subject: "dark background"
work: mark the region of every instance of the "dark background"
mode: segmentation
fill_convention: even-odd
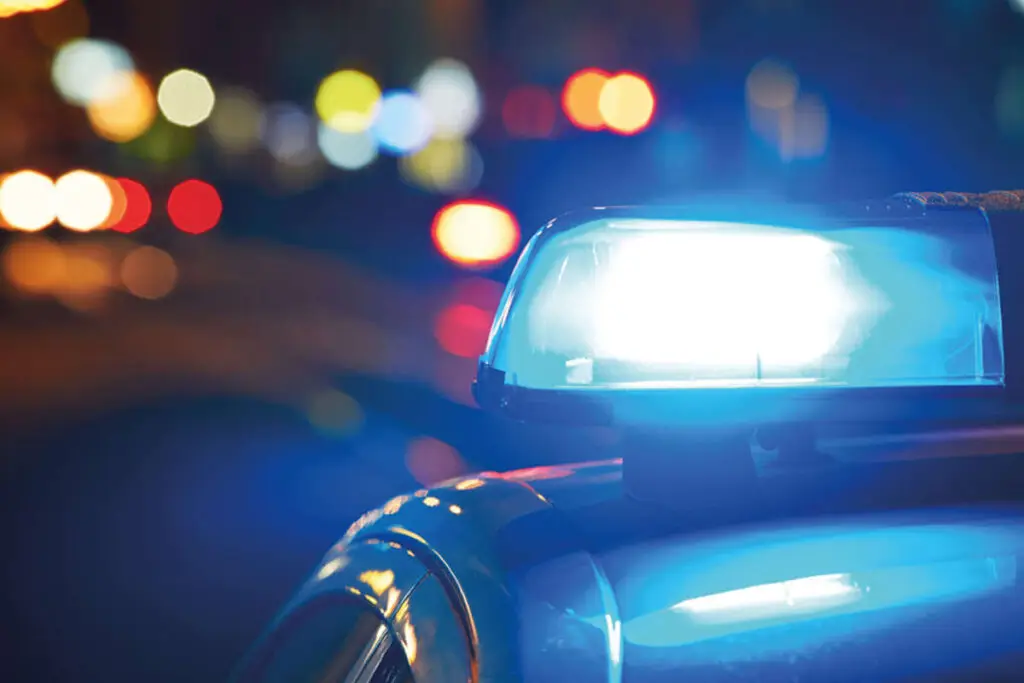
[[[151,223],[130,238],[168,250],[179,263],[179,287],[164,300],[143,302],[114,297],[94,305],[24,295],[7,283],[0,301],[0,433],[3,579],[0,676],[6,680],[87,681],[200,681],[221,679],[306,573],[360,512],[401,491],[461,473],[569,461],[576,457],[568,436],[499,423],[475,409],[467,393],[485,328],[462,326],[452,332],[470,352],[453,356],[435,339],[438,318],[453,303],[471,301],[488,311],[514,260],[474,273],[446,261],[431,242],[430,221],[444,204],[460,197],[495,201],[513,212],[526,236],[549,217],[580,206],[667,201],[716,192],[809,201],[877,197],[908,190],[983,191],[1024,187],[1024,15],[1013,0],[394,0],[269,2],[265,0],[69,0],[51,13],[84,7],[91,36],[112,39],[129,49],[139,70],[154,80],[183,65],[203,72],[215,86],[247,87],[265,103],[292,102],[309,112],[319,80],[339,67],[362,68],[387,88],[408,87],[435,57],[455,57],[470,66],[482,91],[484,116],[472,139],[484,164],[478,187],[450,195],[427,192],[406,182],[389,156],[351,173],[320,164],[296,182],[263,150],[240,160],[223,156],[202,126],[172,141],[170,159],[156,160],[96,137],[81,110],[63,103],[49,80],[54,48],[42,43],[29,13],[0,20],[0,172],[34,167],[54,176],[79,166],[140,179],[153,191],[155,209]],[[556,99],[570,74],[587,66],[643,73],[658,97],[651,127],[634,136],[576,130],[560,110],[553,131],[540,139],[523,139],[506,131],[500,112],[506,93],[520,85],[541,86]],[[759,126],[745,99],[747,75],[766,57],[787,65],[827,111],[827,142],[799,152]],[[193,176],[216,185],[224,200],[224,217],[213,231],[196,237],[177,233],[160,210],[171,185]]]

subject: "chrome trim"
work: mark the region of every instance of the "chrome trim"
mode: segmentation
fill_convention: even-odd
[[[343,683],[370,683],[392,643],[393,636],[391,634],[387,623],[381,623],[376,632],[373,640],[367,643],[359,659],[359,664],[349,672]],[[329,675],[325,677],[329,682],[333,677]]]

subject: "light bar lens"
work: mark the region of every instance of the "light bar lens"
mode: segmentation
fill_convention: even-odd
[[[986,223],[978,221],[958,231],[872,227],[839,228],[818,232],[743,223],[622,218],[598,220],[547,237],[528,248],[494,329],[485,360],[506,373],[506,383],[537,389],[814,385],[875,387],[1002,384],[1003,378],[1002,336],[994,253]]]

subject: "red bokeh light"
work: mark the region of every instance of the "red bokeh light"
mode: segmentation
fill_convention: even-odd
[[[117,222],[111,226],[112,230],[123,233],[129,233],[139,229],[147,223],[152,213],[152,203],[149,193],[141,183],[127,178],[118,178],[117,182],[123,190],[125,197],[125,208],[123,214]]]
[[[611,76],[606,72],[599,69],[584,69],[571,76],[566,83],[563,93],[562,102],[563,109],[566,115],[575,126],[585,130],[601,130],[605,125],[605,120],[600,110],[600,100],[602,91]]]
[[[171,220],[176,227],[186,233],[197,234],[205,232],[216,226],[222,214],[223,206],[217,190],[211,185],[200,180],[191,179],[182,182],[171,191],[167,207]]]
[[[519,86],[508,93],[502,107],[502,119],[507,132],[510,136],[522,138],[546,138],[551,136],[556,125],[557,107],[553,95],[541,86]]]
[[[443,309],[437,317],[434,331],[435,337],[442,349],[456,356],[467,358],[479,356],[485,348],[491,325],[492,313],[470,304],[457,303]]]
[[[507,210],[492,203],[477,200],[454,202],[441,209],[435,217],[432,227],[432,237],[439,251],[450,260],[465,267],[476,268],[492,266],[502,262],[512,255],[518,246],[520,237],[519,227],[513,215]]]
[[[451,291],[450,302],[459,303],[477,307],[487,312],[493,316],[497,309],[504,291],[504,284],[482,277],[471,276],[458,280],[454,285]]]

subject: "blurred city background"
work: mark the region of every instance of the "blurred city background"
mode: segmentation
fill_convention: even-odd
[[[502,287],[523,242],[546,220],[567,210],[598,205],[675,202],[698,195],[821,201],[877,197],[908,190],[988,191],[1024,185],[1024,0],[216,0],[0,0],[0,447],[4,585],[0,639],[0,679],[43,681],[220,681],[305,574],[359,513],[399,492],[468,472],[559,464],[614,451],[613,436],[570,434],[503,423],[476,410],[469,388]]]

